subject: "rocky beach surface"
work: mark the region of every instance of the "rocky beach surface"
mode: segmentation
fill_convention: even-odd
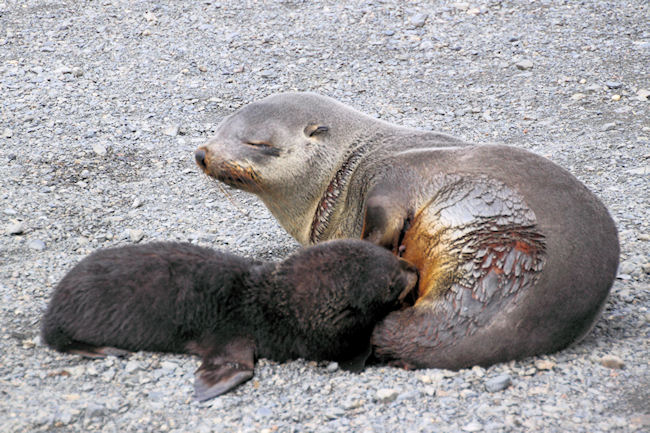
[[[0,431],[5,432],[512,432],[622,432],[650,430],[650,101],[650,4],[646,1],[383,1],[111,1],[0,1]],[[331,96],[370,114],[395,123],[450,133],[476,143],[504,143],[538,152],[571,171],[605,202],[618,225],[622,250],[619,273],[602,316],[583,342],[558,353],[459,372],[435,369],[408,371],[386,366],[371,367],[358,375],[342,371],[336,363],[259,361],[254,379],[230,393],[202,404],[193,400],[193,373],[200,363],[197,357],[141,352],[128,357],[91,360],[55,352],[40,344],[40,319],[55,285],[70,267],[95,249],[138,242],[181,240],[258,258],[280,259],[298,247],[255,197],[217,184],[194,166],[193,150],[210,136],[219,122],[240,106],[270,94],[289,90],[312,91]]]

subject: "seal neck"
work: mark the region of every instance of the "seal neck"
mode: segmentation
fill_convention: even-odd
[[[341,201],[346,195],[350,179],[364,157],[369,151],[371,146],[372,140],[357,140],[350,147],[344,158],[325,189],[316,207],[309,231],[309,241],[312,245],[322,240],[324,234],[330,225],[333,216]]]

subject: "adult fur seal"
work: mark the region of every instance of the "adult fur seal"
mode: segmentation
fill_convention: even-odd
[[[330,98],[308,93],[283,93],[249,104],[223,120],[213,137],[194,154],[203,172],[231,186],[257,194],[285,229],[303,245],[344,237],[361,237],[385,247],[416,265],[420,273],[419,298],[413,307],[391,313],[374,331],[372,341],[377,357],[408,368],[437,367],[456,369],[478,364],[483,365],[556,351],[582,338],[590,330],[603,307],[616,273],[619,253],[617,230],[608,212],[598,198],[568,172],[539,155],[513,147],[494,145],[472,145],[445,134],[400,127],[368,116]]]
[[[70,271],[56,287],[42,323],[43,341],[56,350],[94,357],[140,350],[199,354],[203,362],[197,371],[195,383],[196,399],[205,400],[224,393],[252,377],[255,357],[265,357],[280,361],[296,358],[340,360],[343,367],[361,368],[369,352],[369,340],[374,325],[401,302],[417,284],[417,272],[414,267],[384,249],[359,239],[329,242],[300,250],[280,263],[265,263],[183,243],[157,243],[100,250],[85,258]]]

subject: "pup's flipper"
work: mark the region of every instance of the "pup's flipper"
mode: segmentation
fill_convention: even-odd
[[[205,401],[227,392],[232,389],[252,378],[254,374],[254,366],[255,346],[252,340],[242,337],[237,337],[224,345],[216,346],[203,356],[202,363],[195,375],[195,398],[199,401]]]
[[[73,341],[67,346],[66,346],[64,351],[70,353],[80,355],[87,358],[96,359],[101,359],[107,356],[125,357],[132,353],[132,352],[114,347],[108,346],[96,346],[89,344]]]
[[[253,370],[242,367],[238,364],[230,362],[219,365],[210,365],[208,368],[203,365],[196,371],[194,386],[196,400],[201,401],[205,401],[225,393],[252,378],[254,374]]]
[[[369,341],[367,345],[363,350],[353,357],[345,360],[339,361],[339,365],[342,370],[351,371],[349,372],[359,373],[364,370],[367,361],[372,353],[372,347]]]

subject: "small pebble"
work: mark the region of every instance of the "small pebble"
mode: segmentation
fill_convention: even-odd
[[[488,380],[485,383],[485,389],[489,392],[496,392],[504,390],[509,387],[512,383],[511,377],[507,374],[503,374]]]
[[[128,232],[130,241],[133,243],[137,243],[141,241],[144,237],[144,231],[139,229],[130,229]]]
[[[89,402],[87,408],[86,406],[85,415],[91,418],[95,418],[103,416],[106,412],[106,408],[104,405],[95,403],[93,402]]]
[[[137,197],[138,198],[135,198],[131,205],[132,208],[138,208],[142,206],[143,205],[143,201],[141,198]]]
[[[37,251],[41,251],[45,250],[46,246],[45,242],[41,240],[30,240],[27,244],[29,248]]]
[[[168,125],[162,131],[164,135],[171,136],[177,136],[179,132],[179,126],[177,125]]]
[[[604,355],[600,360],[601,365],[608,368],[615,369],[621,369],[625,366],[624,361],[620,358],[614,355]]]
[[[336,362],[331,362],[327,365],[326,370],[331,373],[336,372],[339,368],[339,364]]]
[[[650,96],[650,90],[646,89],[639,89],[637,92],[637,99],[641,101],[647,101]]]
[[[339,418],[343,416],[345,416],[345,410],[339,407],[334,406],[329,408],[325,410],[325,416],[330,420]]]
[[[535,367],[539,370],[552,370],[556,365],[556,363],[550,360],[539,359],[541,360],[535,360]]]
[[[639,414],[633,415],[630,419],[630,424],[635,427],[643,427],[650,426],[650,414],[645,413],[647,414]]]
[[[141,367],[139,362],[133,360],[129,360],[125,366],[123,370],[127,373],[132,373],[135,371],[140,369]]]
[[[92,149],[97,155],[102,156],[106,155],[107,151],[106,147],[102,144],[100,143],[96,143],[92,145]]]
[[[9,224],[6,229],[6,233],[10,235],[19,235],[23,233],[25,228],[24,223],[19,221],[16,221]]]
[[[483,425],[477,421],[473,421],[469,423],[462,427],[462,431],[469,432],[478,432],[483,430]]]
[[[115,376],[116,374],[116,372],[114,368],[111,368],[104,372],[101,376],[102,381],[107,382],[111,382]]]
[[[516,67],[521,70],[529,70],[533,68],[533,62],[527,59],[525,59],[516,63]]]
[[[394,389],[384,388],[379,390],[378,390],[376,394],[376,400],[380,402],[386,403],[394,401],[398,396],[399,395],[399,391]]]
[[[273,414],[272,410],[267,407],[261,407],[256,410],[255,415],[260,418],[265,418],[270,416]]]
[[[425,24],[427,17],[428,19],[428,14],[418,14],[411,16],[410,21],[413,26],[417,28],[421,27]]]

